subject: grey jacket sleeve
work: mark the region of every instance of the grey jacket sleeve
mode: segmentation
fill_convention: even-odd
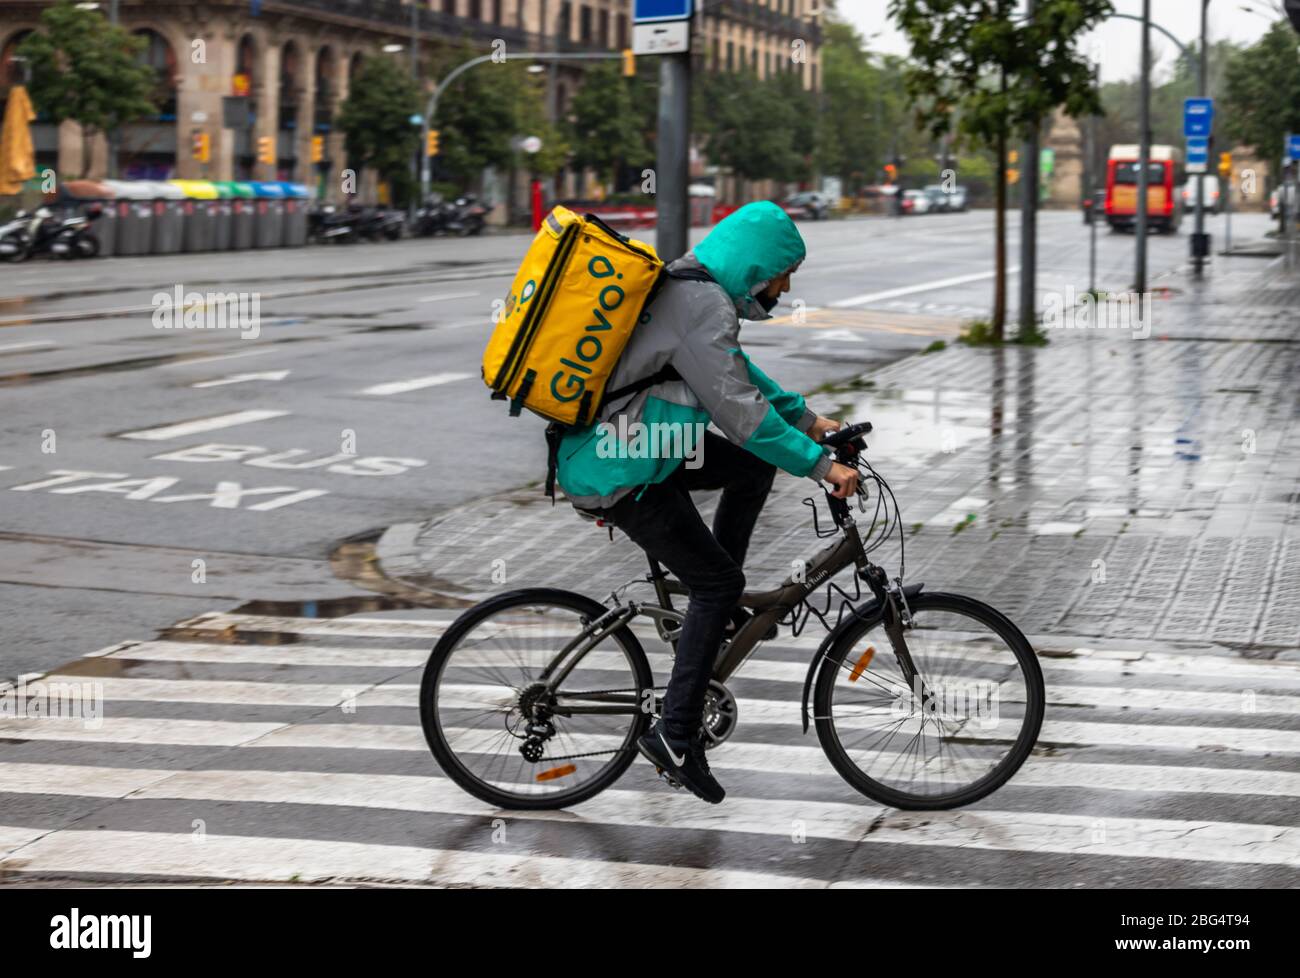
[[[829,471],[832,462],[822,446],[785,421],[751,381],[746,360],[740,353],[739,324],[733,304],[717,289],[700,290],[708,298],[695,304],[671,362],[726,439],[795,476],[808,476],[820,481]]]

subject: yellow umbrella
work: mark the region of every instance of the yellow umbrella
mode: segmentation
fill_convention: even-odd
[[[34,149],[29,126],[37,118],[24,85],[15,85],[10,90],[6,112],[0,131],[0,195],[10,195],[19,193],[23,182],[36,174]]]

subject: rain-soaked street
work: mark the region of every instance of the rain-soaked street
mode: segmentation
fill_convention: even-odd
[[[963,324],[988,313],[992,214],[976,212],[903,219],[871,218],[801,225],[810,253],[772,322],[748,324],[743,341],[757,363],[822,414],[873,423],[868,456],[897,496],[901,533],[873,557],[929,590],[959,591],[995,605],[1030,637],[1046,678],[1047,712],[1034,754],[1009,784],[968,808],[911,813],[873,803],[842,781],[800,719],[801,685],[824,633],[815,620],[762,645],[729,685],[740,718],[736,735],[710,755],[730,795],[718,810],[667,788],[640,758],[613,788],[566,812],[503,812],[462,792],[434,763],[421,730],[417,694],[427,651],[464,606],[513,587],[558,586],[598,597],[643,572],[640,552],[541,497],[546,452],[537,418],[508,419],[477,378],[484,339],[527,239],[516,235],[266,252],[36,263],[3,269],[0,288],[0,679],[91,684],[103,698],[103,722],[0,717],[0,864],[9,876],[125,880],[376,880],[475,885],[704,885],[1297,886],[1300,866],[1300,538],[1297,527],[1299,278],[1276,258],[1215,257],[1203,284],[1189,277],[1184,236],[1152,236],[1150,330],[1050,330],[1046,347],[971,348],[954,342]],[[806,505],[812,483],[779,476],[745,566],[752,588],[771,587],[819,547]],[[1075,211],[1040,215],[1039,303],[1087,290],[1087,231]],[[262,314],[258,331],[158,328],[158,297],[185,291],[256,294]],[[1097,286],[1120,292],[1130,283],[1134,237],[1099,234]],[[671,661],[650,627],[637,630],[660,684]],[[1264,215],[1234,215],[1234,236],[1261,236]]]

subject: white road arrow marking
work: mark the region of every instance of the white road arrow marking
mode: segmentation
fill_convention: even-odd
[[[472,374],[462,373],[440,373],[406,380],[383,383],[364,389],[359,393],[375,396],[385,396],[403,393],[471,378]]]
[[[130,432],[121,433],[118,437],[143,440],[166,440],[288,415],[291,412],[278,410],[247,410]]]
[[[286,370],[236,374],[223,378],[195,383],[189,386],[193,388],[205,388],[221,386],[258,380],[279,381],[290,375],[290,370]]]

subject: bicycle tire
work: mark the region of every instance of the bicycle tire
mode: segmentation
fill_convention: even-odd
[[[503,791],[483,781],[463,765],[447,741],[438,720],[437,699],[438,684],[447,660],[462,638],[482,622],[510,607],[551,605],[594,618],[607,612],[609,608],[581,594],[557,589],[533,588],[508,592],[476,605],[457,618],[433,649],[423,674],[420,695],[420,718],[426,740],[437,762],[447,776],[468,793],[499,808],[522,810],[548,810],[568,807],[589,799],[617,781],[638,756],[634,743],[648,728],[650,716],[640,711],[630,715],[631,723],[623,745],[615,752],[613,760],[596,776],[574,790],[546,795],[521,795]],[[633,633],[625,625],[609,635],[620,645],[636,675],[637,689],[653,689],[653,675],[643,648]]]
[[[880,804],[903,810],[942,810],[964,806],[984,798],[1006,783],[1019,769],[1034,746],[1041,728],[1045,706],[1045,690],[1039,660],[1024,635],[1007,617],[985,603],[960,595],[938,592],[923,592],[909,601],[912,614],[919,619],[927,612],[942,612],[975,620],[1001,639],[1014,654],[1025,682],[1025,711],[1020,732],[1010,751],[991,771],[968,786],[945,795],[910,794],[881,783],[866,775],[850,758],[837,733],[833,719],[833,690],[846,658],[866,633],[882,622],[879,614],[849,626],[826,654],[817,674],[814,697],[814,715],[819,741],[831,765],[856,790]]]

